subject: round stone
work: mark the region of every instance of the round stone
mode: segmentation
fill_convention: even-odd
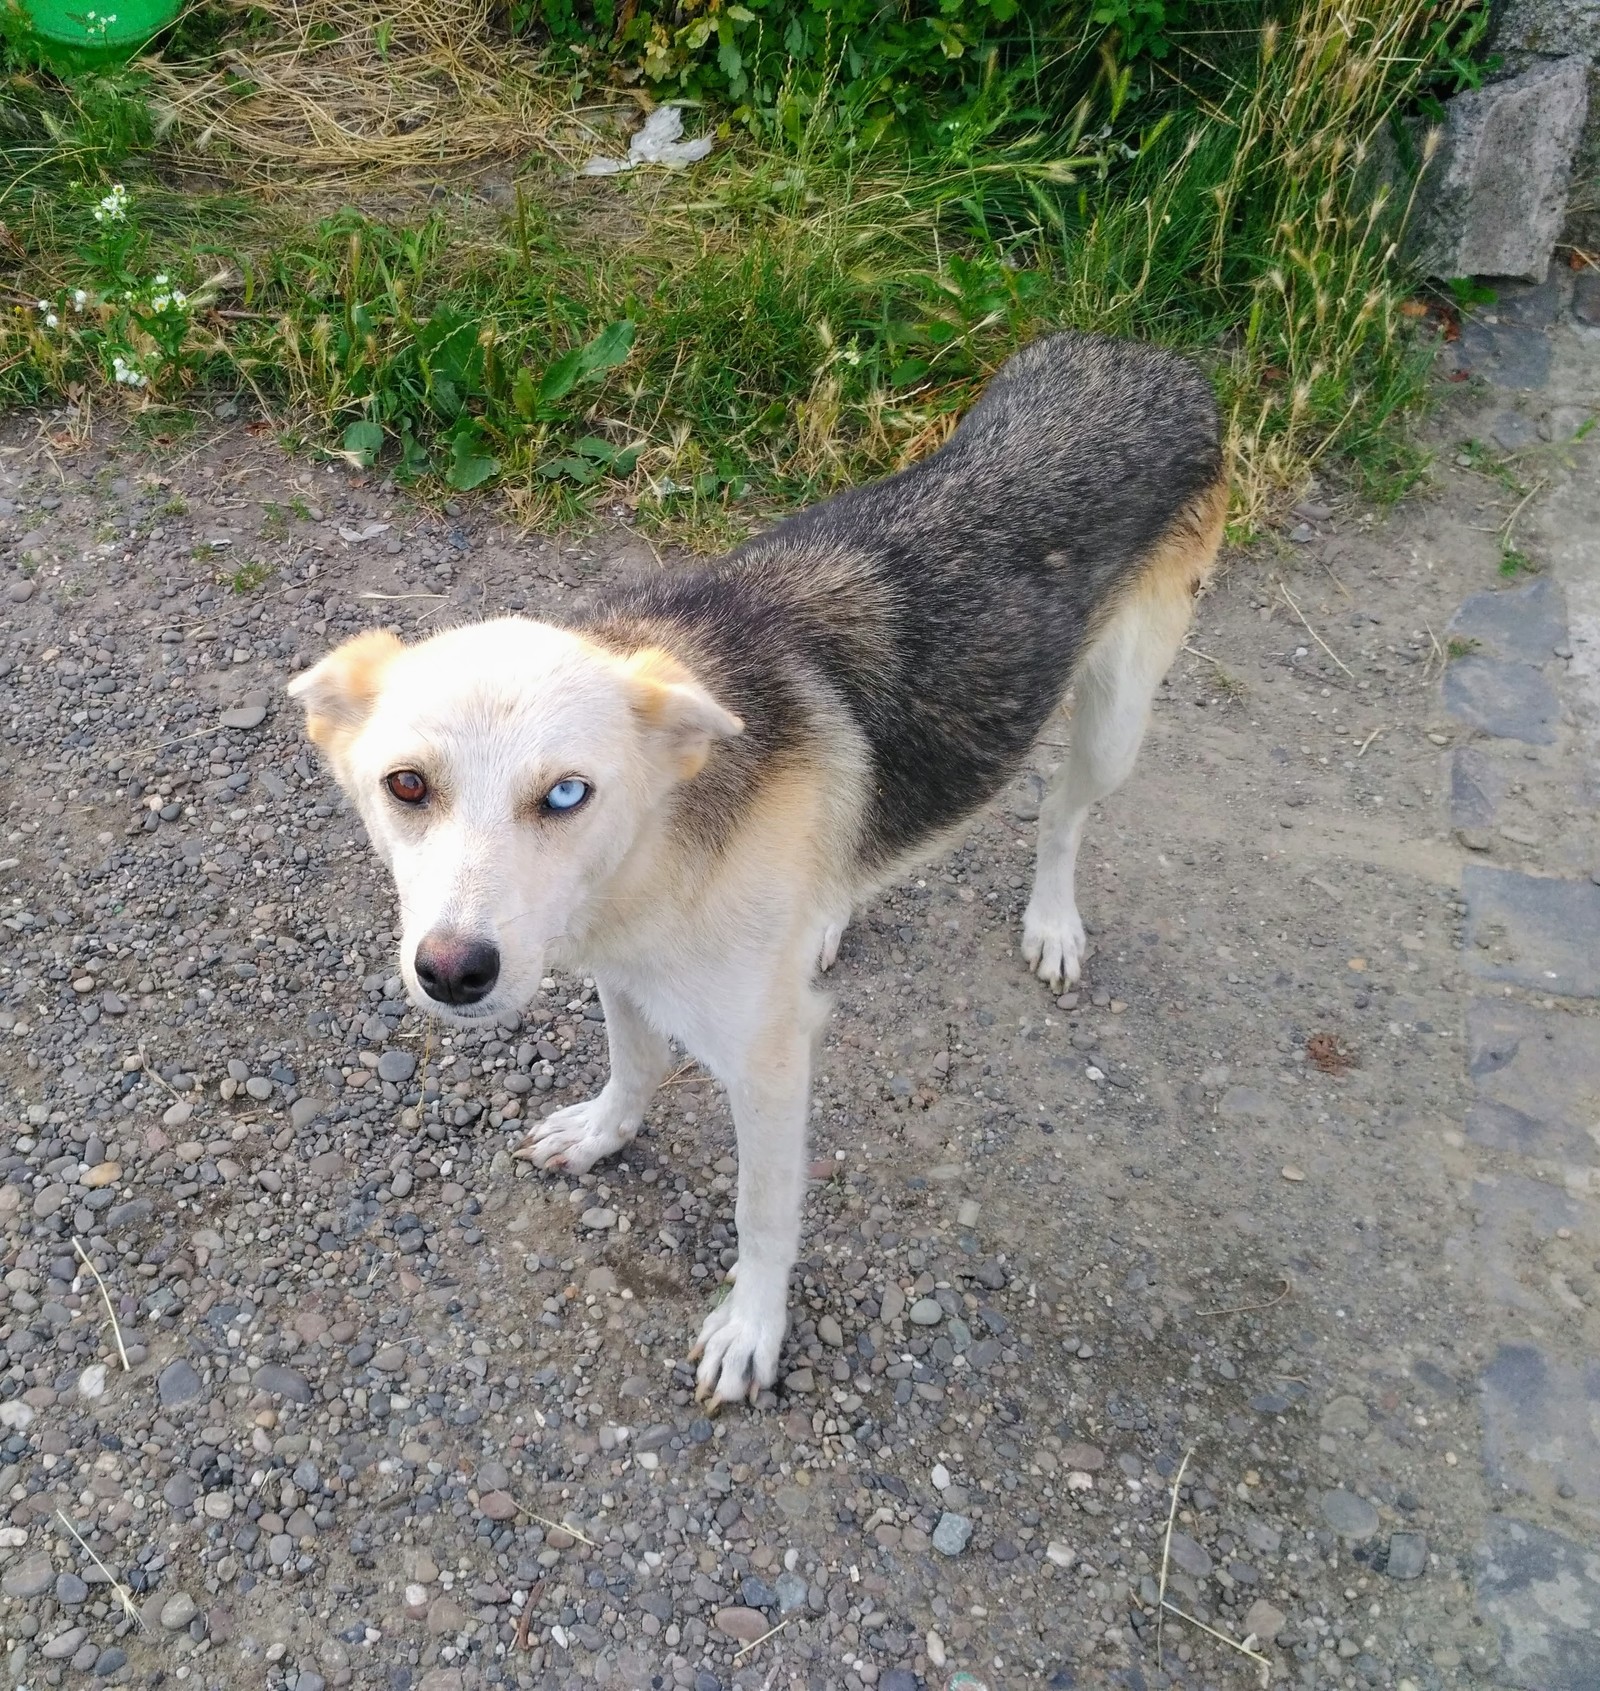
[[[199,1398],[204,1393],[204,1385],[194,1367],[185,1359],[179,1358],[163,1370],[157,1381],[158,1396],[163,1407],[170,1408],[181,1407]]]
[[[480,1497],[479,1512],[485,1518],[492,1521],[506,1521],[515,1518],[518,1512],[518,1507],[512,1496],[506,1490],[492,1490]]]
[[[1321,1417],[1321,1424],[1326,1431],[1337,1433],[1363,1434],[1368,1430],[1370,1422],[1369,1411],[1361,1398],[1351,1395],[1335,1397],[1324,1407]]]
[[[730,1606],[717,1611],[713,1622],[717,1630],[744,1643],[752,1643],[767,1632],[769,1624],[765,1616],[757,1610],[741,1606]]]
[[[398,1048],[392,1047],[383,1051],[379,1056],[377,1072],[380,1080],[394,1084],[401,1084],[411,1079],[416,1069],[416,1058],[411,1052]]]
[[[924,1297],[912,1304],[909,1313],[909,1318],[914,1325],[930,1327],[939,1323],[943,1318],[943,1310],[937,1301],[930,1297]]]
[[[973,1531],[973,1523],[968,1517],[946,1511],[941,1517],[932,1535],[933,1547],[946,1556],[957,1556],[966,1549]]]
[[[1170,1538],[1170,1564],[1196,1580],[1209,1578],[1213,1565],[1211,1555],[1194,1539],[1184,1532],[1174,1531]]]
[[[185,1630],[198,1611],[194,1598],[187,1592],[179,1592],[166,1600],[160,1611],[160,1624],[167,1631]]]
[[[76,1626],[48,1640],[41,1652],[45,1659],[53,1661],[65,1660],[73,1656],[86,1640],[87,1632],[83,1626]]]
[[[1320,1501],[1322,1514],[1328,1525],[1341,1536],[1353,1540],[1364,1540],[1374,1535],[1378,1530],[1379,1518],[1377,1511],[1370,1502],[1343,1488],[1337,1488],[1323,1493]]]
[[[25,1601],[43,1595],[54,1583],[56,1574],[47,1553],[41,1550],[32,1552],[9,1565],[0,1579],[0,1592],[8,1597]]]

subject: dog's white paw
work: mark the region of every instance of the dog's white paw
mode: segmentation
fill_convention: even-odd
[[[642,1111],[633,1110],[612,1096],[608,1087],[594,1098],[556,1111],[534,1125],[513,1154],[542,1168],[580,1174],[587,1172],[597,1161],[624,1148],[635,1138],[642,1121]]]
[[[713,1409],[742,1400],[755,1401],[761,1389],[773,1385],[787,1322],[785,1277],[773,1285],[770,1277],[748,1276],[735,1281],[731,1294],[708,1314],[689,1360],[699,1359],[696,1397]]]
[[[1039,977],[1056,990],[1079,979],[1087,950],[1085,930],[1075,906],[1068,905],[1064,911],[1045,908],[1036,899],[1030,901],[1024,916],[1022,952],[1027,963]]]
[[[824,972],[829,971],[836,961],[843,935],[848,925],[851,912],[847,909],[830,919],[824,931],[819,954],[819,967]]]

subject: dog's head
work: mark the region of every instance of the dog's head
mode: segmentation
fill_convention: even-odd
[[[341,646],[289,685],[306,710],[308,732],[355,804],[395,880],[402,915],[401,972],[417,1004],[456,1021],[477,1021],[522,1007],[537,987],[551,943],[583,932],[623,864],[648,845],[674,787],[700,773],[716,740],[740,733],[742,725],[668,653],[654,648],[620,656],[568,631],[518,617],[453,629],[410,647],[386,632],[365,633]]]

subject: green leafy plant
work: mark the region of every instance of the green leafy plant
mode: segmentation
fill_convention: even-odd
[[[1498,573],[1504,578],[1513,579],[1525,574],[1538,573],[1538,566],[1527,554],[1510,545],[1505,545],[1502,550]]]
[[[1477,278],[1463,276],[1448,279],[1446,285],[1456,305],[1462,308],[1493,306],[1497,301],[1498,295],[1496,289]]]
[[[272,566],[261,561],[249,560],[240,565],[236,570],[223,577],[230,590],[237,595],[247,595],[270,580],[276,572]]]

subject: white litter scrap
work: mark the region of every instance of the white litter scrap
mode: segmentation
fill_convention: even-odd
[[[658,164],[678,170],[707,157],[714,144],[709,136],[683,141],[683,112],[681,106],[660,106],[650,114],[642,128],[631,137],[627,158],[596,156],[589,159],[579,173],[588,176],[601,176],[622,173],[644,164]]]

